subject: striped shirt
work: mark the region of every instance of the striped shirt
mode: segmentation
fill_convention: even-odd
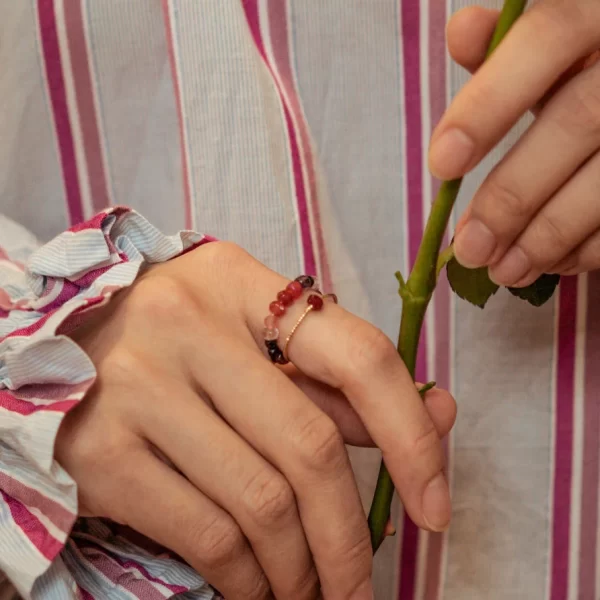
[[[400,309],[393,272],[408,270],[417,250],[427,212],[438,185],[426,171],[425,153],[432,128],[467,76],[447,58],[443,33],[449,14],[471,0],[103,0],[7,0],[0,3],[0,309],[0,567],[26,599],[214,597],[201,576],[169,555],[146,550],[109,522],[76,518],[76,485],[52,458],[53,439],[63,414],[83,398],[96,373],[86,354],[61,334],[134,278],[142,262],[165,260],[206,239],[190,232],[169,237],[160,232],[200,231],[237,242],[270,267],[291,278],[300,272],[315,273],[351,310],[396,336]],[[564,279],[554,301],[538,310],[499,292],[482,311],[455,299],[442,282],[428,313],[417,365],[417,378],[449,388],[459,401],[459,418],[446,444],[454,507],[453,525],[444,535],[421,532],[395,507],[398,535],[385,543],[375,560],[376,597],[392,600],[596,600],[600,596],[599,511],[600,440],[600,273]],[[458,206],[462,210],[489,170],[529,124],[525,119],[465,182]],[[352,459],[365,504],[370,501],[379,459],[377,451],[352,449]],[[501,0],[486,0],[485,5],[499,8]]]

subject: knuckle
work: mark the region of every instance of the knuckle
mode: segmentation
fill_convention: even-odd
[[[211,271],[222,274],[223,270],[227,271],[242,269],[254,260],[248,252],[238,245],[232,242],[224,241],[218,241],[206,245],[202,247],[203,256],[206,264],[210,267]]]
[[[241,597],[245,600],[266,600],[273,597],[270,591],[270,585],[264,572],[260,571],[253,579],[251,583],[241,591]]]
[[[483,191],[487,206],[503,218],[509,217],[511,221],[529,217],[532,211],[523,197],[515,190],[510,186],[506,185],[499,177],[492,177],[486,183]]]
[[[397,351],[390,339],[380,330],[371,326],[366,326],[359,331],[354,333],[350,338],[352,341],[349,347],[349,356],[346,362],[348,369],[348,375],[352,378],[359,376],[359,377],[366,373],[371,374],[375,369],[380,370],[385,369],[392,365],[395,365],[398,359],[397,355]]]
[[[341,434],[332,420],[323,413],[319,413],[316,417],[307,420],[296,428],[289,438],[296,454],[305,468],[322,472],[327,472],[338,469],[346,462],[346,454],[344,442]]]
[[[162,273],[138,280],[130,298],[132,311],[139,315],[142,319],[158,324],[173,324],[173,320],[178,318],[178,315],[188,317],[190,313],[193,313],[194,305],[193,297],[184,282],[166,274]]]
[[[565,230],[564,223],[555,217],[542,211],[541,211],[531,226],[531,234],[533,241],[525,251],[535,265],[542,265],[550,261],[551,263],[554,256],[556,261],[561,256],[571,249],[572,243],[570,239],[569,232]]]
[[[293,598],[299,600],[312,600],[315,598],[320,598],[320,582],[316,569],[312,565],[296,577],[292,575],[289,580],[289,593],[287,597]]]
[[[291,487],[282,477],[269,473],[261,472],[251,480],[243,494],[242,499],[248,512],[260,527],[271,527],[284,520],[295,512],[295,496]]]
[[[217,517],[207,524],[200,526],[196,525],[188,528],[188,543],[192,556],[197,556],[202,564],[206,565],[211,569],[220,569],[233,563],[245,550],[245,539],[241,531],[234,522]]]
[[[338,556],[340,564],[343,565],[347,573],[351,574],[347,584],[349,588],[355,589],[370,576],[372,568],[372,550],[371,541],[367,531],[365,533],[355,537],[344,547],[340,549]]]
[[[597,138],[600,133],[600,91],[597,82],[600,69],[595,68],[590,72],[586,73],[566,89],[564,94],[568,94],[568,98],[557,98],[557,122],[560,128],[573,135]]]
[[[148,369],[144,360],[127,346],[117,345],[101,360],[98,369],[101,374],[106,375],[115,386],[119,386],[120,390],[127,390],[135,387],[141,373],[147,373]]]

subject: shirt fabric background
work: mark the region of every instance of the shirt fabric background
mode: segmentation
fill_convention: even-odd
[[[239,243],[266,265],[292,278],[303,272],[316,273],[326,288],[336,291],[343,306],[381,327],[390,337],[396,337],[401,309],[393,272],[411,265],[437,184],[425,169],[428,139],[450,98],[466,82],[467,74],[448,60],[443,31],[449,15],[471,1],[445,0],[46,0],[0,1],[0,211],[45,241],[110,205],[130,205],[165,233],[190,228]],[[600,272],[564,280],[554,301],[537,310],[500,291],[483,311],[453,298],[442,281],[429,311],[418,361],[418,379],[449,388],[457,398],[460,416],[446,447],[455,514],[448,534],[420,533],[397,509],[398,535],[385,543],[375,559],[376,598],[407,600],[596,600],[600,594],[598,495],[600,438]],[[458,207],[463,208],[489,170],[528,125],[526,120],[465,180]],[[379,461],[377,451],[351,450],[366,508],[370,501]],[[501,1],[479,2],[499,9]]]

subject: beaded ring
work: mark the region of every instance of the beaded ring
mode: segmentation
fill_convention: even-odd
[[[331,299],[335,304],[339,303],[336,294],[328,294],[324,296],[312,294],[307,299],[307,306],[287,337],[282,351],[284,359],[289,362],[288,353],[287,354],[288,347],[294,335],[306,317],[313,311],[318,311],[322,310],[324,304],[324,300]],[[319,295],[320,292],[316,291]]]
[[[277,299],[269,305],[270,314],[264,319],[264,338],[269,357],[273,363],[284,365],[290,363],[287,354],[287,348],[297,329],[311,311],[320,311],[323,307],[324,299],[332,299],[337,305],[337,298],[334,293],[323,296],[319,290],[315,288],[315,279],[308,275],[300,275],[283,290],[277,294]],[[307,298],[307,306],[287,337],[282,351],[278,342],[280,333],[277,326],[279,318],[285,314],[289,306],[302,296],[303,291],[314,290]]]

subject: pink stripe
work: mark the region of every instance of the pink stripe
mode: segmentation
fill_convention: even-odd
[[[74,224],[82,221],[84,216],[79,184],[74,145],[69,116],[69,112],[63,75],[54,8],[54,0],[38,0],[38,17],[48,88],[53,112],[56,134],[58,142],[70,222]]]
[[[275,76],[273,67],[268,60],[261,34],[257,0],[242,0],[248,24],[258,50],[265,64],[273,77],[274,82],[278,90],[284,110],[290,145],[290,151],[292,162],[300,222],[300,226],[303,248],[305,271],[310,274],[317,274],[317,267],[312,238],[308,204],[303,175],[302,162],[296,133],[290,113],[290,108]],[[323,278],[323,270],[320,274]]]
[[[557,348],[555,426],[555,442],[554,455],[555,461],[553,491],[554,498],[553,507],[551,585],[551,600],[563,600],[567,598],[569,570],[569,531],[571,507],[572,462],[573,448],[573,425],[576,321],[577,303],[577,277],[562,278],[559,294],[559,315]]]
[[[86,562],[99,572],[114,585],[116,589],[122,589],[134,595],[135,597],[146,600],[164,600],[164,595],[159,591],[147,580],[141,579],[137,577],[129,570],[123,569],[120,565],[110,558],[103,552],[96,549],[87,550],[82,550],[82,555]]]
[[[0,471],[0,489],[14,499],[29,507],[35,508],[45,515],[57,528],[66,533],[69,532],[77,516],[70,512],[65,508],[42,494],[37,490],[32,488]]]
[[[268,6],[269,14],[270,35],[274,59],[282,87],[285,92],[291,113],[294,117],[302,145],[302,162],[306,170],[309,187],[309,198],[319,260],[320,276],[324,289],[331,290],[332,286],[330,269],[327,257],[326,248],[320,216],[320,210],[314,161],[308,125],[300,101],[292,71],[292,63],[289,53],[289,42],[287,4],[283,2],[270,2]],[[309,223],[305,226],[310,227]]]
[[[67,400],[57,401],[51,404],[38,405],[27,401],[16,398],[12,393],[6,390],[0,390],[0,408],[12,412],[25,416],[40,412],[61,412],[66,413],[77,404],[80,400]]]
[[[580,542],[579,557],[579,599],[597,598],[596,583],[597,536],[599,524],[598,514],[600,455],[600,308],[598,301],[600,297],[600,270],[588,274],[587,322],[586,327],[586,352],[584,401],[585,405],[583,452]]]
[[[42,328],[52,315],[48,314],[42,317],[32,324],[26,327],[13,331],[2,337],[0,337],[0,342],[12,337],[27,337],[31,335]]]
[[[15,397],[21,400],[34,400],[39,399],[44,401],[59,400],[76,394],[82,396],[89,388],[93,382],[93,378],[86,381],[74,384],[36,384],[23,386],[18,389],[11,392]]]
[[[162,0],[164,18],[172,77],[178,117],[180,142],[185,209],[185,225],[187,229],[192,229],[194,225],[192,213],[192,196],[190,184],[188,154],[185,136],[185,126],[183,112],[183,103],[181,91],[181,86],[178,73],[173,29],[174,25],[171,21],[170,15],[169,4],[175,0]]]
[[[446,108],[446,48],[445,44],[446,0],[429,0],[429,89],[430,129],[432,130],[441,118]],[[446,278],[441,277],[434,293],[433,308],[435,316],[435,379],[440,387],[448,388],[450,384],[450,365],[449,358],[452,350],[450,346],[450,290]],[[424,600],[438,600],[442,574],[442,555],[447,536],[441,533],[430,533],[425,574]],[[431,179],[432,201],[436,196],[440,183],[436,178]],[[451,469],[446,439],[446,469],[448,473]],[[448,244],[449,238],[445,235],[444,246]]]
[[[404,75],[403,87],[405,96],[405,119],[406,151],[405,164],[408,196],[406,200],[407,204],[409,263],[411,267],[414,263],[423,231],[423,205],[422,182],[423,167],[422,144],[422,124],[420,74],[420,4],[411,0],[401,0],[401,26],[400,36],[402,40]],[[400,560],[399,600],[413,600],[415,593],[419,535],[417,528],[405,513]],[[417,358],[415,375],[417,380],[424,381],[428,380],[426,356],[426,326],[424,322]]]
[[[122,571],[136,571],[148,581],[159,584],[177,594],[187,592],[189,588],[181,585],[171,584],[161,579],[154,576],[142,565],[132,560],[124,560],[116,554],[112,554],[108,555],[106,550],[100,545],[96,544],[87,538],[84,544],[77,543],[77,546],[83,555],[88,556],[92,555],[97,556],[103,556],[113,562]],[[92,564],[96,565],[96,559],[91,559]]]
[[[64,4],[65,12],[65,21],[74,82],[79,115],[79,123],[82,134],[92,201],[94,211],[102,210],[110,204],[102,157],[102,150],[98,125],[87,43],[82,10],[82,0],[74,0]]]
[[[52,562],[62,549],[63,544],[54,538],[47,530],[37,517],[33,514],[19,502],[7,495],[4,491],[0,490],[0,495],[10,510],[12,518],[16,525],[46,559]]]

